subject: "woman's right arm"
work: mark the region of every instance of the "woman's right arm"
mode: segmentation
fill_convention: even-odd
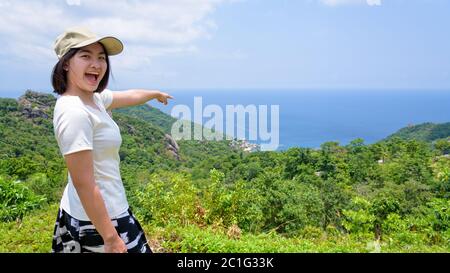
[[[92,150],[84,150],[81,151],[65,155],[65,160],[74,185],[86,213],[103,239],[104,242],[105,252],[114,252],[122,253],[127,251],[127,248],[123,240],[121,239],[112,223],[107,211],[103,198],[95,181],[93,173],[93,159]]]

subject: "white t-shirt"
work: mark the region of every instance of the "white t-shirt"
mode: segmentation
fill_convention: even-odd
[[[53,124],[55,136],[59,146],[61,154],[65,155],[84,150],[92,150],[93,154],[94,177],[105,203],[110,218],[114,218],[127,210],[129,206],[127,200],[125,191],[121,177],[119,165],[120,163],[119,151],[122,141],[119,128],[106,110],[113,101],[112,91],[106,89],[100,93],[94,93],[94,101],[100,111],[91,106],[84,104],[78,96],[62,96],[58,97],[54,110]],[[60,205],[69,215],[79,220],[90,221],[82,205],[69,173],[68,176],[68,183],[63,194]]]

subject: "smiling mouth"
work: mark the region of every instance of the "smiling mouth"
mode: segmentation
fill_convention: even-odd
[[[99,74],[91,73],[86,73],[85,76],[87,78],[88,82],[90,82],[92,84],[96,84],[98,80],[99,76]]]

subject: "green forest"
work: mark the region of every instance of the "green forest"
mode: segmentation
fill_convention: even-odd
[[[175,119],[146,104],[140,106],[112,111],[113,117],[120,128],[123,140],[120,152],[121,172],[130,205],[143,227],[154,252],[218,252],[222,253],[325,252],[450,252],[450,123],[410,125],[374,144],[365,144],[363,139],[355,139],[346,146],[336,142],[324,142],[319,149],[296,147],[281,151],[245,151],[234,141],[173,140],[170,135],[170,128]],[[52,236],[60,199],[67,180],[67,171],[53,132],[52,115],[56,99],[53,95],[27,90],[19,99],[1,98],[0,106],[0,252],[50,252]]]

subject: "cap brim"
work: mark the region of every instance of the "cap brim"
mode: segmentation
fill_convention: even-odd
[[[84,41],[76,46],[72,47],[73,48],[80,48],[94,43],[99,42],[104,46],[106,51],[109,56],[114,55],[120,54],[123,50],[123,46],[122,42],[118,39],[114,37],[110,36],[105,36],[107,37],[96,38]]]

